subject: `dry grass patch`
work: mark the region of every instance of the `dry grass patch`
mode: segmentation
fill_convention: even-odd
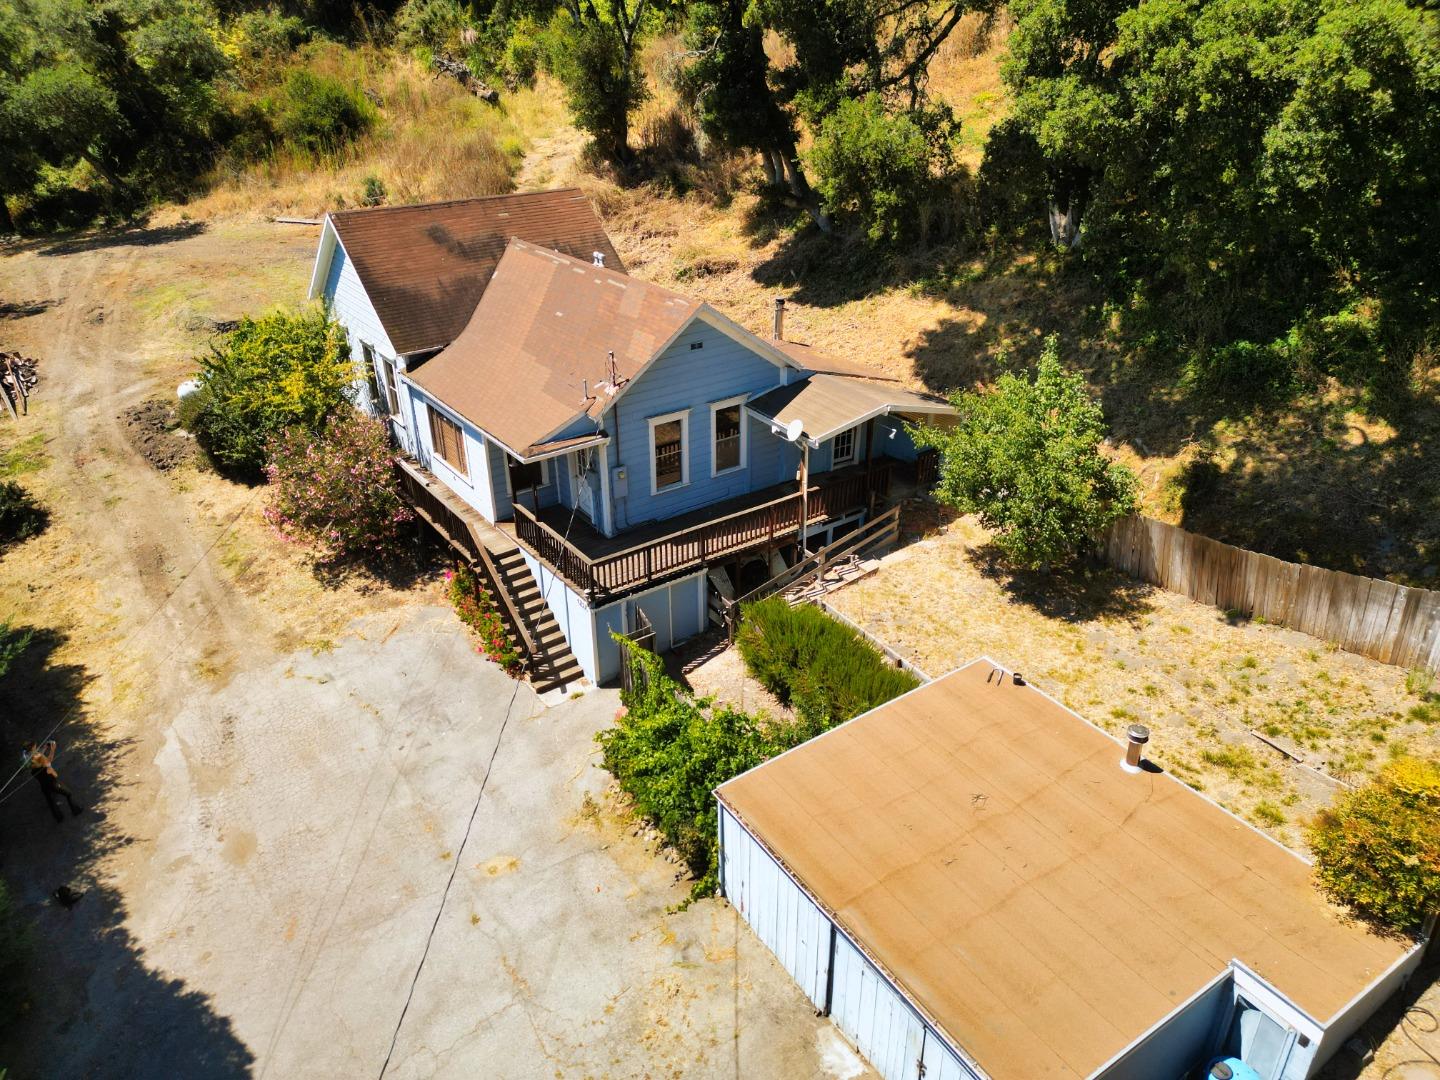
[[[835,594],[835,605],[930,672],[940,673],[983,654],[1016,669],[1096,724],[1116,734],[1133,721],[1151,726],[1153,759],[1180,778],[1298,849],[1304,843],[1298,825],[1331,799],[1337,781],[1359,781],[1401,751],[1440,752],[1440,726],[1410,714],[1426,693],[1403,671],[1331,648],[1313,638],[1276,627],[1228,620],[1224,613],[1100,569],[1039,576],[1010,574],[995,562],[984,531],[970,519],[960,519],[886,558],[878,573]],[[1251,734],[1257,731],[1305,762],[1302,766]]]
[[[374,177],[384,185],[387,203],[404,204],[505,193],[513,188],[512,175],[532,143],[563,125],[565,113],[560,92],[542,78],[535,88],[502,94],[497,105],[483,103],[450,78],[438,78],[413,57],[368,47],[351,48],[325,43],[304,49],[298,63],[316,73],[360,88],[377,103],[381,119],[374,130],[343,151],[318,156],[283,148],[261,162],[233,162],[219,169],[209,192],[185,207],[190,215],[207,218],[252,214],[318,216],[326,211],[361,205],[366,178]],[[289,68],[274,72],[277,85]]]

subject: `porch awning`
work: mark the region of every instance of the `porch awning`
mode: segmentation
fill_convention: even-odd
[[[925,416],[954,415],[955,409],[948,401],[937,396],[908,391],[895,385],[831,374],[817,373],[804,379],[766,392],[746,403],[748,411],[784,430],[798,418],[804,436],[814,447],[838,433],[878,416],[895,414]]]

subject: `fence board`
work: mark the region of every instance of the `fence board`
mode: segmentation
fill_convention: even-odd
[[[1264,619],[1332,642],[1349,651],[1402,667],[1420,667],[1440,671],[1440,593],[1307,565],[1291,563],[1197,535],[1152,518],[1135,516],[1115,521],[1101,541],[1100,551],[1111,565],[1135,577],[1209,605]]]

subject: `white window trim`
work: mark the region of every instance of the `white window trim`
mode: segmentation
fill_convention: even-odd
[[[463,471],[442,456],[434,440],[434,436],[427,419],[426,433],[430,441],[430,454],[432,462],[437,462],[453,475],[468,485],[472,485],[471,474],[471,448],[468,442],[464,423],[457,417],[452,415],[446,410],[439,407],[431,400],[426,399],[425,406],[434,414],[454,424],[460,433],[460,441],[465,457],[465,467]]]
[[[748,416],[744,407],[748,395],[741,395],[710,403],[710,461],[712,478],[742,471],[748,467]],[[723,470],[716,470],[715,452],[717,437],[718,411],[735,406],[740,406],[740,440],[738,464]]]
[[[859,445],[859,425],[838,432],[832,438],[832,454],[831,467],[847,464],[852,464],[857,460]],[[843,458],[835,455],[834,450],[835,443],[838,438],[847,433],[852,433],[850,454]]]
[[[648,418],[648,436],[651,489],[652,496],[662,495],[687,486],[690,481],[689,424],[689,409],[684,409]],[[681,425],[681,479],[679,483],[672,484],[663,489],[658,488],[658,464],[655,448],[655,430],[658,425],[678,420]]]
[[[533,464],[539,464],[541,468],[541,483],[534,490],[538,491],[550,486],[552,480],[550,466],[550,459],[542,459]],[[505,481],[507,495],[513,500],[515,493],[512,487],[511,472],[509,465],[510,455],[501,450],[506,462],[502,468]],[[527,492],[533,489],[522,489]]]

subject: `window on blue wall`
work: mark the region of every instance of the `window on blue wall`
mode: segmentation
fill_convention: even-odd
[[[548,469],[546,460],[524,463],[509,458],[509,470],[508,474],[512,492],[522,492],[542,488],[548,485]]]
[[[711,404],[713,449],[712,458],[712,475],[716,475],[745,467],[745,439],[743,405],[744,395],[731,399]]]
[[[852,428],[835,435],[833,443],[832,467],[853,462],[856,456],[856,438],[857,428]]]
[[[675,487],[681,486],[688,482],[688,455],[686,447],[688,436],[688,414],[685,410],[650,418],[652,490],[656,493]]]

